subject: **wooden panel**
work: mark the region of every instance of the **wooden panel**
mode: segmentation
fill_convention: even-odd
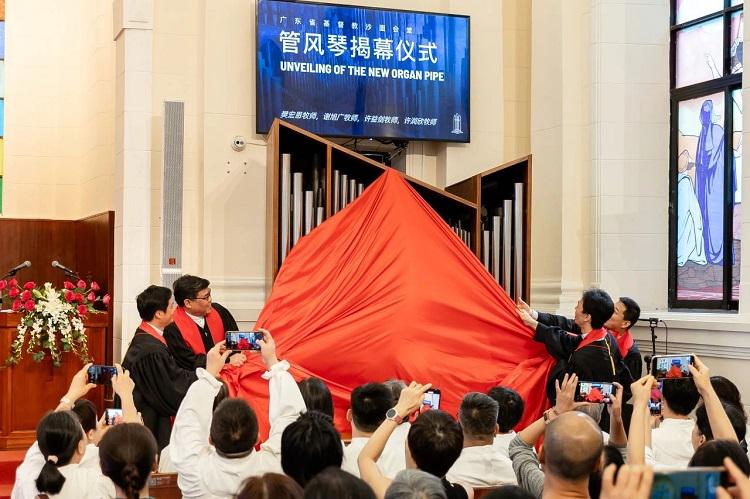
[[[155,499],[180,499],[182,495],[177,483],[177,473],[154,473],[149,477],[148,484],[148,494]]]

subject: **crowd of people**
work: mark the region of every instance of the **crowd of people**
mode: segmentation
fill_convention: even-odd
[[[122,412],[122,423],[108,426],[85,395],[98,386],[88,382],[88,364],[72,378],[69,390],[37,426],[36,439],[17,471],[12,498],[148,498],[148,477],[156,470],[175,473],[183,498],[347,498],[430,499],[471,498],[481,490],[484,498],[573,498],[640,499],[650,497],[655,478],[677,474],[693,468],[721,467],[727,471],[716,496],[750,499],[750,468],[745,437],[747,419],[738,389],[729,379],[710,375],[709,367],[696,356],[686,378],[658,380],[649,374],[641,376],[642,362],[628,331],[640,313],[634,300],[622,298],[615,304],[602,290],[588,290],[577,305],[573,321],[537,312],[519,300],[518,314],[557,361],[548,384],[550,407],[539,419],[519,429],[525,410],[523,397],[506,385],[464,394],[456,416],[424,404],[430,384],[379,379],[353,388],[346,418],[351,424],[351,440],[345,441],[333,424],[334,406],[329,388],[319,378],[293,379],[287,361],[278,359],[273,335],[264,329],[259,345],[269,389],[269,436],[260,443],[258,416],[244,399],[231,397],[219,374],[226,363],[241,365],[248,355],[225,349],[223,335],[237,325],[227,310],[211,304],[209,281],[186,275],[175,283],[176,303],[170,289],[152,285],[136,298],[142,322],[111,384]],[[579,381],[611,381],[616,388],[603,403],[576,402]],[[649,403],[658,389],[661,399],[661,412],[654,415]]]

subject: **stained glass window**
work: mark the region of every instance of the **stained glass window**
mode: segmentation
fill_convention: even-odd
[[[739,295],[741,231],[742,122],[743,20],[742,2],[731,0],[673,0],[672,53],[672,120],[670,204],[670,272],[669,303],[671,308],[736,309]]]

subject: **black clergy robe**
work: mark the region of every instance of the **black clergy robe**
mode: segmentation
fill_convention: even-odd
[[[189,387],[197,378],[194,370],[187,370],[179,367],[166,345],[142,329],[138,329],[129,346],[122,364],[124,369],[128,369],[135,384],[134,399],[136,407],[141,414],[145,425],[151,430],[158,444],[160,451],[169,444],[171,432],[171,418],[175,416],[180,405]]]
[[[176,361],[178,366],[184,369],[194,370],[199,367],[205,368],[206,364],[206,354],[202,352],[195,352],[185,339],[175,321],[165,328],[164,333],[164,337],[170,350]],[[211,304],[215,312],[219,314],[225,331],[238,331],[237,323],[232,315],[226,308],[215,302]],[[215,343],[208,325],[208,321],[206,321],[203,328],[198,327],[205,351],[206,353],[213,347]]]

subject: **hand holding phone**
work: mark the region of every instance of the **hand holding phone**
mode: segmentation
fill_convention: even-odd
[[[661,415],[661,405],[662,395],[663,381],[659,380],[656,385],[651,391],[651,395],[648,403],[650,414],[655,415]]]
[[[106,426],[112,426],[123,422],[123,413],[122,409],[112,408],[106,408],[104,417]]]
[[[259,331],[227,331],[225,335],[226,347],[229,350],[246,351],[250,350],[259,351],[261,346],[257,343],[264,338],[263,332]]]
[[[103,365],[93,365],[88,368],[87,374],[89,383],[92,383],[100,385],[104,385],[111,384],[112,379],[117,375],[116,367]]]
[[[692,376],[689,366],[695,364],[695,356],[692,354],[679,354],[675,355],[658,355],[653,357],[651,363],[651,374],[657,379],[678,379]]]
[[[437,410],[440,408],[441,390],[433,387],[426,391],[424,397],[423,403],[423,407],[426,407],[428,409],[433,409]]]
[[[582,402],[604,404],[609,404],[611,401],[610,397],[615,389],[613,383],[609,382],[602,382],[580,381],[578,384],[576,389],[575,402]]]

